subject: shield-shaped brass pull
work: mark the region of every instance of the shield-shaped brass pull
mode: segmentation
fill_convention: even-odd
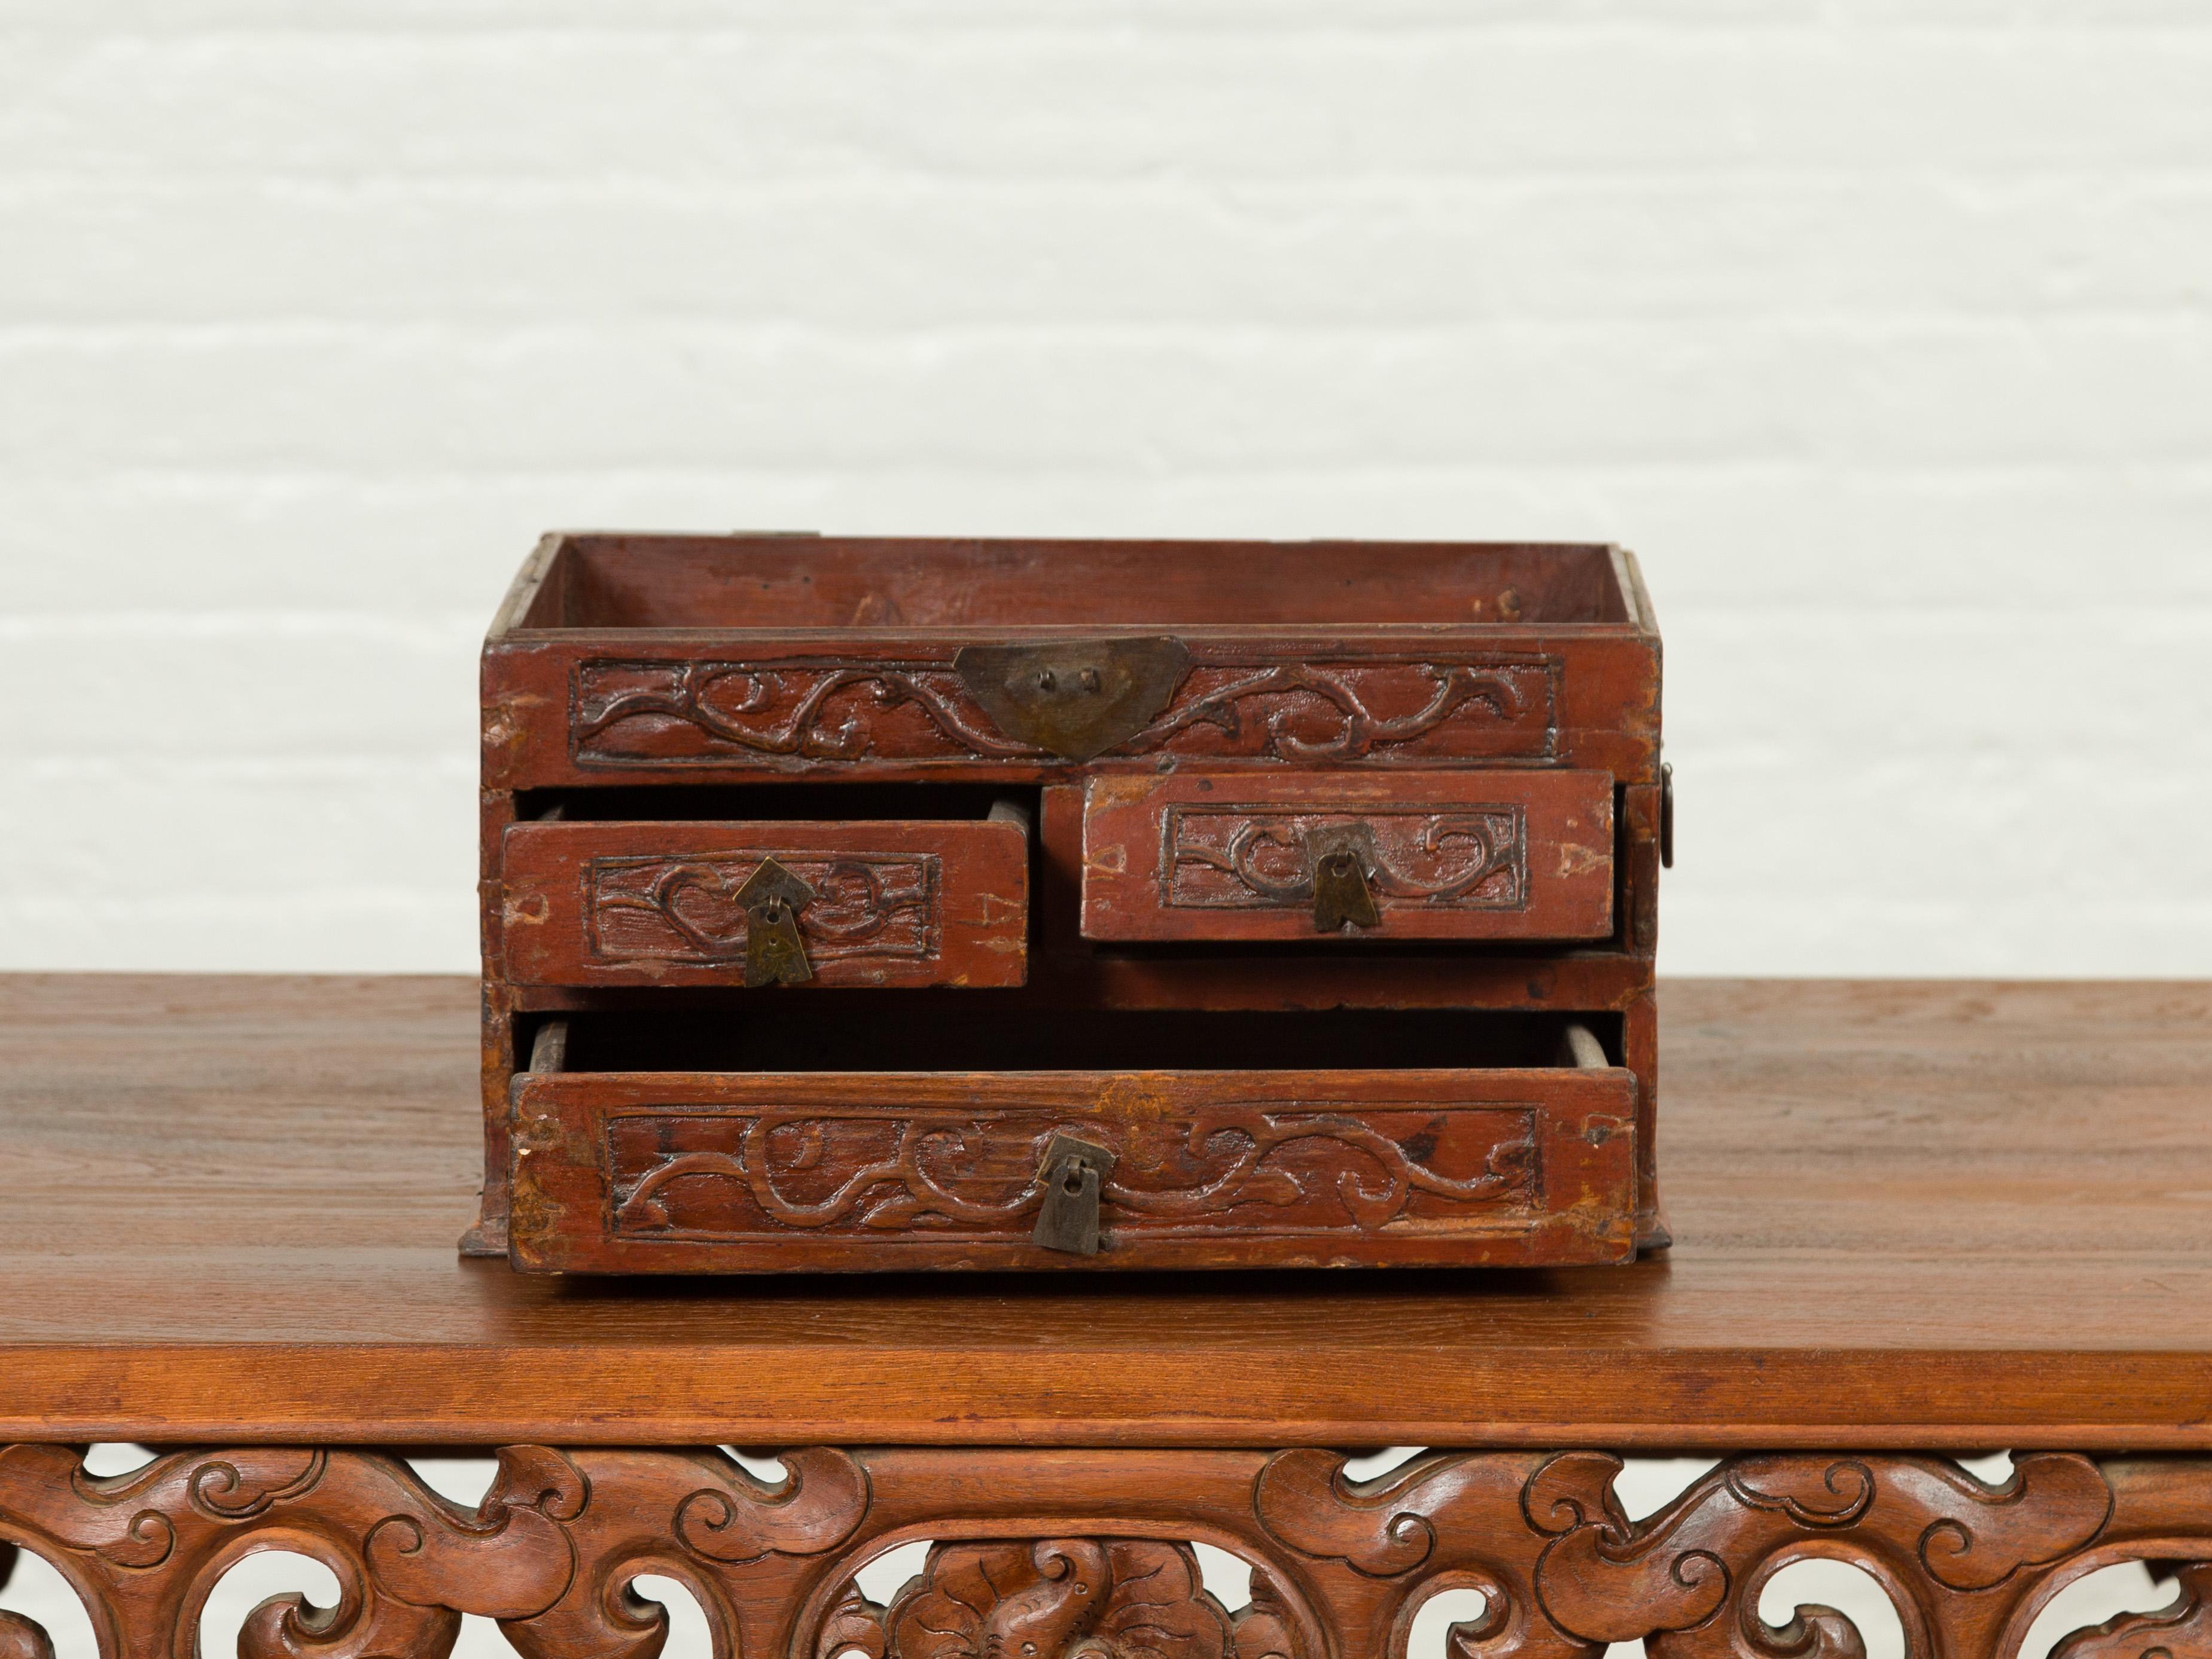
[[[1039,1172],[1044,1188],[1042,1205],[1033,1233],[1033,1241],[1042,1248],[1071,1254],[1096,1255],[1100,1248],[1099,1210],[1103,1181],[1116,1162],[1113,1152],[1064,1133],[1055,1133],[1048,1146]]]
[[[1368,929],[1380,926],[1382,918],[1371,888],[1366,859],[1355,836],[1316,836],[1309,843],[1313,860],[1312,882],[1315,929],[1322,933],[1335,933],[1349,925]]]
[[[813,977],[798,927],[798,915],[814,896],[813,890],[772,858],[765,858],[736,893],[736,899],[747,913],[744,983],[749,988],[774,984],[800,984]]]

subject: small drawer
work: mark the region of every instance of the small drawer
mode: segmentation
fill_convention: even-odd
[[[1612,776],[1605,772],[1510,770],[1255,775],[1226,772],[1093,777],[1085,789],[1081,932],[1097,941],[1569,940],[1607,938],[1613,931],[1614,819]]]
[[[692,1064],[647,1037],[571,1068],[567,1022],[544,1027],[533,1071],[514,1079],[512,1259],[527,1271],[602,1273],[1567,1264],[1622,1261],[1633,1254],[1635,1079],[1607,1060],[1587,1030],[1513,1066],[1138,1070],[1106,1067],[898,1072],[872,1068],[927,1049],[910,1041],[884,1050],[842,1020],[815,1051],[837,1068],[793,1069],[794,1040],[767,1043],[769,1070],[615,1070],[649,1057]],[[1072,1146],[1098,1169],[1089,1201],[1095,1253],[1039,1243],[1057,1158]],[[1237,1032],[1166,1047],[1170,1058],[1202,1051],[1237,1056],[1301,1047],[1285,1036]],[[1148,1058],[1144,1032],[1109,1032],[1064,1047],[1071,1060],[1114,1051]],[[1016,1060],[1053,1057],[1017,1037]],[[1413,1058],[1433,1059],[1434,1042],[1413,1042]]]
[[[510,826],[502,843],[503,945],[509,979],[521,985],[717,987],[769,982],[827,987],[1011,987],[1026,980],[1030,854],[1026,815],[996,808],[989,817],[969,820],[584,822],[534,822]]]

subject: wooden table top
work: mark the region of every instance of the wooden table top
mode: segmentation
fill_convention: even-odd
[[[453,1254],[476,1190],[475,986],[460,979],[0,975],[0,1437],[64,1440],[787,1444],[805,1442],[1549,1445],[1686,1450],[1733,1447],[2201,1449],[2212,1444],[2212,986],[1674,981],[1662,988],[1662,1173],[1677,1248],[1632,1267],[1529,1273],[713,1281],[543,1281]]]

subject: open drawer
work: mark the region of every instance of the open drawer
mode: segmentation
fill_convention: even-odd
[[[511,1256],[526,1271],[629,1273],[986,1268],[1541,1265],[1620,1261],[1633,1255],[1635,1083],[1585,1027],[1548,1017],[1455,1014],[1043,1014],[981,1030],[908,1002],[905,1012],[878,1005],[860,1018],[653,1023],[643,1016],[580,1015],[539,1027],[531,1070],[514,1081]]]
[[[1500,771],[1255,775],[1224,771],[1093,777],[1085,787],[1081,932],[1095,941],[1287,941],[1335,939],[1564,941],[1606,938],[1613,929],[1613,780],[1603,771]]]
[[[1026,815],[1009,805],[967,820],[530,822],[509,827],[502,847],[503,934],[507,974],[514,984],[584,987],[804,984],[827,987],[1009,987],[1026,979],[1029,908],[1029,837]]]

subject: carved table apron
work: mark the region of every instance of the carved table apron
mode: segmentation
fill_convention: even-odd
[[[1452,1628],[1454,1656],[1591,1656],[1638,1638],[1656,1658],[1850,1656],[1860,1638],[1841,1614],[1811,1607],[1771,1628],[1759,1594],[1792,1561],[1826,1556],[1872,1575],[1919,1659],[2012,1656],[2052,1595],[2087,1571],[2134,1559],[2179,1578],[2174,1605],[2069,1638],[2063,1659],[2204,1659],[2212,1646],[2212,1273],[2203,1172],[2212,1166],[2212,993],[2203,987],[1671,986],[1677,1249],[1634,1267],[1541,1273],[1132,1277],[1105,1287],[999,1279],[569,1285],[451,1256],[451,1221],[469,1205],[470,985],[461,982],[0,978],[0,1556],[35,1552],[76,1588],[104,1654],[190,1659],[210,1589],[246,1554],[273,1548],[322,1560],[341,1586],[334,1609],[278,1596],[248,1616],[240,1644],[250,1658],[439,1659],[469,1613],[495,1620],[525,1656],[653,1658],[667,1615],[629,1587],[659,1574],[696,1596],[720,1654],[753,1659],[1382,1659],[1403,1654],[1423,1603],[1447,1589],[1480,1592],[1481,1613]],[[1615,1451],[1719,1453],[1723,1460],[1654,1514],[1631,1522],[1614,1490]],[[473,1509],[436,1496],[392,1449],[498,1448],[498,1479]],[[1194,1544],[1226,1550],[1251,1570],[1249,1605],[1229,1610],[1202,1589]],[[927,1538],[927,1566],[880,1606],[855,1575],[890,1549]],[[128,1475],[87,1474],[78,1449],[98,1439],[173,1448]],[[1345,1448],[1444,1446],[1364,1483],[1345,1476]],[[0,1613],[0,1659],[40,1659],[46,1637],[21,1614]],[[766,1482],[713,1443],[782,1448],[783,1480]],[[2011,1477],[1989,1485],[1946,1455],[2012,1448]]]
[[[495,1486],[472,1512],[437,1498],[394,1456],[262,1447],[171,1455],[127,1477],[89,1479],[67,1448],[21,1444],[0,1452],[0,1529],[58,1565],[86,1601],[104,1654],[180,1654],[217,1577],[254,1549],[288,1548],[321,1560],[342,1586],[335,1611],[277,1596],[253,1611],[240,1638],[244,1653],[440,1656],[451,1650],[464,1612],[495,1619],[526,1659],[656,1653],[667,1633],[666,1612],[628,1588],[647,1572],[678,1580],[699,1600],[719,1653],[908,1659],[1046,1659],[1060,1655],[1255,1659],[1401,1654],[1421,1603],[1445,1589],[1479,1589],[1483,1613],[1453,1628],[1453,1650],[1488,1656],[1597,1656],[1612,1642],[1645,1638],[1652,1656],[1848,1654],[1860,1650],[1840,1613],[1810,1607],[1778,1630],[1759,1617],[1759,1592],[1781,1566],[1817,1554],[1864,1567],[1891,1595],[1914,1655],[2009,1655],[2048,1598],[2075,1576],[2115,1561],[2212,1559],[2212,1460],[2025,1455],[2005,1486],[1988,1486],[1942,1458],[1790,1455],[1731,1457],[1656,1515],[1632,1525],[1613,1497],[1616,1459],[1595,1452],[1436,1454],[1363,1485],[1328,1451],[809,1449],[787,1454],[781,1486],[765,1486],[720,1451],[503,1449]],[[2125,1617],[2069,1644],[2067,1659],[2212,1652],[2212,1565],[2182,1568],[2180,1598],[2168,1613]],[[868,1601],[854,1581],[861,1565],[901,1541],[935,1540],[927,1566],[885,1606]],[[1231,1552],[1252,1568],[1250,1603],[1232,1614],[1201,1587],[1192,1540]],[[15,1614],[0,1614],[0,1640],[11,1656],[42,1652],[43,1634]]]

